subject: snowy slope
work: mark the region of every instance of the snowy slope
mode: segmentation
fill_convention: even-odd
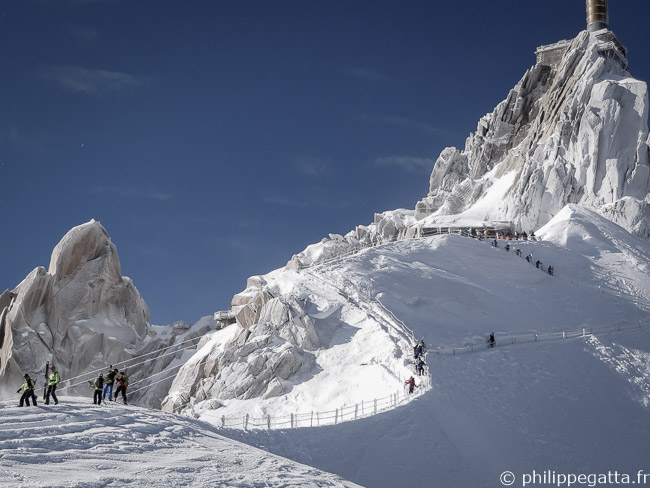
[[[424,337],[431,351],[438,346],[460,346],[484,342],[492,330],[499,341],[526,335],[552,333],[645,320],[648,314],[635,303],[650,304],[650,284],[645,270],[650,262],[650,246],[596,213],[572,205],[540,233],[547,240],[512,242],[510,253],[504,250],[505,240],[496,249],[487,242],[454,235],[405,240],[367,249],[349,257],[302,271],[278,270],[263,277],[276,297],[304,303],[320,342],[317,348],[298,351],[304,359],[295,375],[275,380],[282,384],[282,392],[273,396],[220,396],[214,385],[230,382],[234,387],[262,380],[254,365],[265,359],[273,349],[267,344],[270,328],[261,323],[250,328],[252,333],[242,345],[236,340],[244,331],[236,324],[213,334],[181,370],[168,397],[188,399],[186,412],[220,425],[221,416],[239,418],[243,415],[279,417],[297,413],[328,411],[381,398],[401,390],[413,367],[410,349],[415,338]],[[550,276],[514,253],[517,248],[555,269],[555,276]],[[381,303],[407,325],[406,329],[382,311]],[[278,338],[271,347],[286,347]],[[233,355],[237,358],[231,368],[227,363]]]
[[[636,474],[639,469],[647,468],[647,454],[650,444],[647,403],[650,398],[650,334],[647,330],[605,334],[595,339],[579,339],[505,347],[462,356],[438,356],[428,360],[433,371],[434,389],[405,407],[373,417],[332,427],[309,428],[280,431],[224,431],[227,435],[301,462],[336,473],[358,483],[375,488],[403,486],[406,479],[411,486],[442,486],[465,488],[501,486],[498,476],[507,469],[516,474],[521,487],[521,475],[537,470],[554,470],[559,473],[600,473],[612,470]]]
[[[174,486],[203,487],[211,486],[236,487],[350,487],[357,486],[338,477],[224,438],[205,423],[141,408],[112,405],[96,406],[88,399],[62,397],[59,405],[20,408],[9,402],[0,402],[0,487],[108,487],[141,486],[168,488]]]
[[[405,479],[418,486],[499,487],[499,474],[508,469],[517,475],[548,469],[570,473],[598,473],[612,469],[634,473],[643,468],[650,443],[647,426],[650,397],[650,327],[635,330],[599,334],[590,337],[511,345],[460,356],[428,355],[434,390],[403,407],[373,417],[329,427],[247,432],[223,431],[231,436],[374,488],[401,486]],[[369,296],[377,297],[431,346],[463,345],[483,341],[491,330],[496,332],[497,342],[533,332],[543,333],[628,323],[648,324],[648,314],[636,305],[637,298],[647,303],[650,278],[642,271],[649,264],[650,246],[593,212],[572,205],[541,231],[545,241],[511,244],[556,267],[558,276],[551,277],[502,247],[494,248],[488,243],[452,235],[402,241],[370,249],[316,269],[322,287],[333,278],[345,276],[342,286],[362,286]],[[347,391],[339,392],[339,401],[355,402],[358,396],[348,383],[361,369],[355,356],[345,359]],[[325,384],[307,381],[300,385],[301,398],[309,408]],[[377,348],[379,337],[357,333],[357,351]],[[225,411],[243,413],[258,408],[258,400],[235,403]],[[217,424],[221,409],[203,412],[202,418]],[[384,387],[365,378],[365,394]],[[280,411],[287,398],[274,398]]]

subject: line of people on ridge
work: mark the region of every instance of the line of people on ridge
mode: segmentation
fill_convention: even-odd
[[[415,366],[415,370],[419,377],[425,374],[424,369],[426,365],[424,361],[424,354],[426,350],[426,345],[423,338],[413,347]],[[415,379],[412,375],[405,383],[408,387],[408,393],[412,394],[417,386],[415,383]]]
[[[537,240],[534,231],[531,231],[529,234],[525,232],[521,233],[520,234],[517,230],[514,234],[510,232],[506,232],[496,231],[495,233],[491,233],[486,227],[482,232],[478,231],[474,228],[469,229],[470,236],[474,238],[478,237],[479,239],[483,238],[487,240],[490,234],[494,235],[496,239],[509,240],[528,240],[535,241]]]
[[[109,401],[115,401],[121,393],[124,404],[128,405],[126,392],[128,387],[128,377],[124,371],[118,373],[118,369],[111,365],[105,379],[103,374],[100,373],[98,377],[88,382],[94,390],[93,404],[100,405],[102,400],[106,401],[106,396],[108,393]],[[60,375],[53,364],[46,375],[46,383],[44,386],[44,393],[43,397],[45,405],[49,405],[51,396],[55,405],[58,405],[58,399],[55,392],[61,380]],[[23,376],[25,380],[16,393],[22,393],[18,407],[30,406],[30,399],[33,406],[38,406],[35,391],[36,381],[30,377],[28,373]],[[117,388],[113,396],[113,386],[117,382]]]
[[[536,268],[548,273],[549,275],[553,276],[554,272],[554,267],[550,264],[545,271],[543,264],[539,259],[535,263]],[[533,253],[531,252],[525,257],[526,261],[532,264],[533,260]],[[521,257],[522,253],[522,248],[515,248],[514,252],[517,256]],[[509,243],[505,244],[505,251],[508,252],[512,249]],[[492,247],[498,247],[498,242],[495,238],[492,243]]]

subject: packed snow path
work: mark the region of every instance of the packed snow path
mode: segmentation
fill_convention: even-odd
[[[350,487],[358,486],[336,476],[221,437],[206,423],[151,410],[112,404],[96,406],[88,399],[62,397],[58,406],[18,407],[8,402],[0,402],[0,486],[9,488],[48,487],[111,487],[140,486],[168,488],[176,486],[197,487],[217,486],[238,487]]]

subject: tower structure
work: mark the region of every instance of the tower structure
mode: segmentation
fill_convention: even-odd
[[[609,25],[608,4],[608,0],[586,0],[587,20],[587,29],[590,33],[604,29],[608,29]]]

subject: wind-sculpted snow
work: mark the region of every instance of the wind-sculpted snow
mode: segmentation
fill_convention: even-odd
[[[331,474],[288,460],[222,437],[208,424],[151,410],[113,405],[93,406],[89,400],[67,398],[55,407],[20,408],[3,402],[0,407],[0,486],[34,488],[48,487],[141,486],[166,488],[175,486],[198,487],[218,486],[239,487],[353,487],[358,486]]]

